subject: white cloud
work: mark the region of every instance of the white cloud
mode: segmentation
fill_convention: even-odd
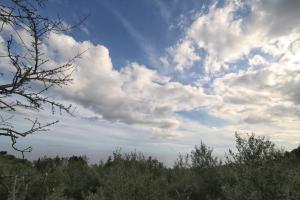
[[[200,13],[193,23],[187,28],[184,36],[177,43],[166,50],[166,55],[161,58],[169,67],[173,67],[180,71],[193,67],[198,60],[204,65],[197,64],[198,67],[204,67],[205,72],[195,83],[201,86],[209,84],[208,92],[213,96],[219,97],[222,101],[213,103],[208,112],[227,121],[238,130],[256,131],[271,134],[271,132],[280,132],[284,135],[299,130],[299,120],[300,99],[299,86],[300,80],[299,56],[300,25],[299,21],[300,15],[299,11],[300,5],[299,1],[290,0],[286,1],[275,0],[265,1],[255,0],[251,1],[226,1],[224,7],[218,7],[217,4],[212,5],[207,13]],[[249,67],[240,67],[238,62],[244,62]]]
[[[200,60],[200,56],[195,52],[195,48],[191,41],[187,40],[183,40],[174,47],[170,47],[168,50],[168,54],[175,56],[171,59],[173,59],[173,63],[175,63],[176,69],[180,71],[187,67],[191,67],[194,63],[195,62]],[[163,57],[160,59],[164,60],[168,58]]]
[[[176,129],[181,125],[181,121],[176,114],[177,111],[186,110],[191,110],[195,108],[208,106],[213,102],[218,101],[218,98],[209,96],[204,93],[201,88],[170,81],[169,78],[158,74],[157,72],[137,63],[130,63],[119,71],[113,68],[108,49],[101,45],[94,45],[89,42],[77,42],[70,36],[59,34],[52,34],[49,36],[48,51],[53,60],[65,60],[73,56],[78,52],[88,49],[76,63],[79,66],[74,74],[74,83],[60,92],[66,98],[75,102],[91,110],[100,115],[106,120],[148,127],[152,129],[154,133],[164,136],[178,136]]]
[[[218,8],[216,3],[211,6],[208,13],[200,14],[198,18],[187,28],[184,37],[175,45],[167,50],[167,55],[165,56],[171,64],[170,66],[182,71],[182,69],[191,67],[197,60],[203,59],[203,66],[208,73],[214,73],[222,69],[227,67],[227,63],[233,62],[249,54],[252,49],[257,48],[261,48],[268,53],[277,57],[282,50],[287,48],[290,43],[299,37],[299,19],[300,15],[298,11],[300,7],[299,2],[294,0],[284,1],[277,0],[273,1],[262,1],[254,0],[249,2],[235,1],[226,1],[225,7]],[[206,51],[206,55],[201,56],[196,52],[201,49]],[[239,13],[244,11],[244,15]]]
[[[279,132],[283,138],[289,133],[299,131],[300,103],[300,86],[299,51],[300,47],[299,36],[299,22],[292,17],[299,16],[295,8],[292,8],[291,13],[285,14],[289,6],[275,0],[266,4],[259,1],[254,1],[250,4],[251,10],[249,14],[237,18],[236,12],[245,6],[238,1],[227,3],[222,9],[213,4],[208,13],[200,14],[187,30],[185,36],[178,41],[175,45],[167,49],[167,55],[160,59],[167,66],[183,71],[198,62],[203,62],[206,72],[205,76],[200,80],[198,80],[199,86],[192,86],[173,81],[169,77],[161,75],[156,70],[152,70],[143,65],[133,62],[119,70],[114,69],[108,50],[105,46],[93,44],[89,41],[79,42],[67,35],[59,34],[51,34],[45,47],[52,63],[59,63],[69,59],[79,52],[88,50],[82,57],[76,61],[77,69],[74,73],[74,82],[70,87],[59,90],[59,94],[68,100],[73,101],[110,122],[119,122],[144,128],[159,136],[168,137],[180,137],[182,133],[178,129],[187,129],[191,126],[196,127],[200,130],[215,134],[215,130],[199,127],[189,122],[186,124],[182,118],[175,113],[179,111],[189,111],[200,108],[206,107],[210,114],[228,121],[230,125],[217,131],[231,132],[238,130],[257,131],[270,134],[272,131]],[[241,58],[250,58],[247,63],[251,66],[247,69],[241,69],[228,73],[224,72],[213,77],[209,75],[222,71],[222,66]],[[267,59],[261,54],[248,54],[255,47],[272,57],[271,61]],[[128,31],[139,40],[144,41],[129,25],[125,21]],[[278,15],[280,23],[284,23],[282,30],[277,31],[279,26],[273,18]],[[211,83],[210,88],[202,88],[203,83]],[[207,55],[198,54],[200,50],[205,50]],[[289,0],[288,3],[294,3],[296,8],[299,3]],[[209,90],[209,96],[203,90]]]
[[[255,55],[251,58],[249,60],[249,64],[252,66],[257,66],[266,65],[268,63],[263,56],[257,54]]]
[[[214,94],[222,97],[223,101],[222,105],[211,110],[211,112],[218,116],[231,120],[232,124],[255,124],[254,126],[259,123],[271,126],[281,126],[281,128],[275,127],[279,130],[291,130],[290,123],[285,124],[285,122],[289,122],[294,123],[299,128],[298,122],[300,117],[299,112],[300,107],[299,100],[299,85],[300,69],[292,62],[286,63],[288,62],[284,59],[276,63],[269,63],[267,67],[255,69],[251,68],[248,70],[227,74],[215,80],[212,86]]]

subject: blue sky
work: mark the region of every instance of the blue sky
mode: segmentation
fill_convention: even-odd
[[[58,14],[69,23],[75,23],[85,16],[89,16],[82,27],[73,31],[71,35],[79,41],[87,40],[107,46],[110,50],[110,54],[113,59],[113,63],[116,68],[120,68],[130,61],[135,61],[144,63],[150,66],[154,64],[151,60],[149,54],[153,53],[156,60],[159,59],[159,55],[163,53],[164,49],[174,43],[182,33],[179,27],[176,27],[176,22],[180,20],[180,15],[189,12],[194,9],[193,5],[197,5],[198,8],[206,2],[201,3],[200,0],[197,4],[190,1],[190,3],[171,1],[160,2],[155,0],[151,1],[140,1],[136,0],[130,1],[124,1],[116,0],[110,1],[106,0],[100,1],[89,1],[88,3],[84,1],[64,1],[50,1],[47,5],[46,11],[49,16],[55,17]],[[167,9],[167,13],[164,13],[163,9]],[[153,52],[147,52],[152,50]]]
[[[217,155],[222,156],[227,149],[233,147],[233,135],[237,131],[242,134],[252,132],[269,137],[277,144],[288,149],[296,147],[300,142],[299,122],[300,112],[299,90],[300,76],[300,43],[299,0],[265,0],[208,1],[152,0],[147,1],[135,0],[124,1],[118,0],[79,1],[63,0],[52,0],[38,11],[52,18],[59,16],[68,24],[74,24],[84,17],[89,16],[80,26],[68,33],[50,34],[45,43],[45,54],[53,64],[58,64],[72,57],[78,52],[88,49],[81,59],[76,60],[77,69],[74,74],[74,83],[66,88],[55,88],[50,94],[63,102],[75,104],[77,108],[75,117],[64,115],[51,115],[46,110],[39,113],[23,111],[23,115],[40,118],[46,121],[59,119],[61,123],[51,128],[50,132],[37,135],[21,141],[20,145],[32,144],[34,151],[29,157],[34,158],[46,154],[50,156],[56,155],[87,154],[93,162],[104,158],[118,146],[127,151],[135,150],[154,155],[168,164],[172,163],[179,152],[184,153],[189,151],[202,140],[215,149]],[[21,115],[14,119],[22,128],[26,126]],[[1,145],[8,149],[9,144],[2,140]]]

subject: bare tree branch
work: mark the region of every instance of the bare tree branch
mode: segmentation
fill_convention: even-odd
[[[69,60],[59,66],[51,66],[48,59],[43,51],[42,46],[50,33],[55,32],[60,32],[68,30],[75,27],[73,26],[69,27],[65,26],[62,20],[51,20],[38,14],[37,8],[44,5],[44,0],[34,0],[30,1],[24,0],[11,0],[7,5],[0,3],[0,34],[5,32],[6,36],[6,49],[7,55],[0,55],[0,59],[5,59],[9,61],[8,67],[11,74],[9,80],[5,80],[5,84],[0,84],[0,111],[13,113],[20,109],[30,109],[38,111],[43,109],[44,106],[50,106],[53,114],[57,108],[57,110],[72,114],[72,105],[65,105],[48,96],[47,93],[51,87],[62,87],[72,83],[72,74],[75,68],[74,61],[79,58],[84,52],[79,53]],[[7,122],[12,118],[4,119],[1,115],[0,122],[0,136],[10,137],[11,141],[11,145],[13,149],[22,153],[24,159],[24,153],[29,152],[33,149],[29,147],[23,149],[16,146],[18,137],[25,137],[39,131],[45,131],[50,126],[57,123],[58,121],[45,124],[41,124],[38,119],[30,120],[31,126],[28,130],[21,132],[16,130],[14,126]],[[26,38],[27,44],[24,37],[24,30],[30,39],[31,43],[28,43],[28,38]],[[74,26],[81,25],[84,19]],[[1,72],[1,77],[5,76]]]

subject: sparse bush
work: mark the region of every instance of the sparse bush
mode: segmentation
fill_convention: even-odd
[[[227,160],[223,165],[213,154],[213,150],[202,143],[188,154],[179,156],[173,168],[167,168],[159,161],[150,157],[146,158],[143,154],[134,152],[126,154],[118,150],[113,153],[106,162],[95,165],[89,165],[86,158],[75,156],[68,158],[43,158],[33,162],[19,159],[0,151],[0,200],[12,199],[25,200],[138,200],[196,200],[200,199],[209,200],[234,200],[238,199],[249,200],[260,200],[270,199],[274,200],[299,199],[300,195],[300,160],[295,150],[284,153],[265,137],[257,137],[253,134],[242,137],[236,133],[236,150],[230,150],[227,156]]]

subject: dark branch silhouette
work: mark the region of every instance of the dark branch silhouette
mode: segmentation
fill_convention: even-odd
[[[21,0],[12,0],[6,4],[0,2],[0,33],[5,40],[5,44],[1,44],[6,47],[6,55],[0,55],[0,59],[7,62],[8,75],[5,77],[3,72],[0,73],[0,77],[4,77],[6,79],[0,85],[0,111],[14,115],[18,109],[28,109],[37,111],[41,110],[46,106],[50,106],[53,114],[57,110],[72,114],[72,105],[65,105],[48,96],[47,91],[51,88],[56,86],[61,87],[68,85],[72,80],[71,76],[74,69],[74,60],[80,57],[81,53],[79,53],[63,64],[59,66],[51,66],[47,57],[43,51],[42,46],[50,33],[54,32],[56,33],[69,30],[75,26],[68,26],[64,25],[63,21],[59,19],[53,21],[38,14],[37,8],[44,6],[44,1],[40,0],[31,1]],[[16,147],[17,139],[39,131],[45,131],[50,126],[58,122],[58,121],[42,124],[36,119],[28,119],[32,126],[27,131],[16,131],[15,126],[8,122],[11,118],[4,119],[1,115],[0,130],[0,136],[10,137],[11,141],[11,145],[13,149],[22,153],[24,159],[24,152],[29,152],[33,149],[30,147],[23,149]],[[27,42],[29,37],[30,43]]]

